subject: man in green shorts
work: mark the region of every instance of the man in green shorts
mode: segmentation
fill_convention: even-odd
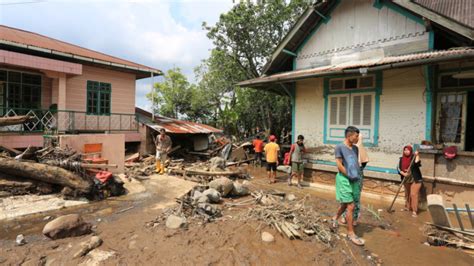
[[[353,220],[353,214],[355,205],[354,201],[360,198],[360,187],[359,189],[361,175],[358,157],[358,147],[355,145],[358,141],[360,131],[356,127],[350,126],[345,130],[345,139],[343,143],[336,145],[335,152],[336,163],[339,171],[336,176],[336,199],[340,202],[340,206],[335,217],[331,221],[333,229],[337,229],[339,219],[345,210],[346,211],[347,229],[347,237],[355,244],[360,246],[364,245],[364,240],[356,235],[354,231]]]
[[[298,135],[296,143],[292,144],[290,150],[291,166],[292,172],[288,180],[288,185],[291,186],[291,181],[293,176],[297,176],[297,184],[298,188],[301,188],[301,183],[300,185],[303,175],[304,169],[304,165],[303,161],[302,156],[305,151],[304,143],[304,136],[302,135]]]

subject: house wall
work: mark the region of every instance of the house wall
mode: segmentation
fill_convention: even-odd
[[[395,170],[403,146],[410,144],[418,144],[424,139],[426,127],[426,104],[424,100],[424,78],[421,66],[410,68],[383,71],[382,76],[382,89],[380,97],[379,124],[379,143],[373,147],[367,147],[370,159],[369,166]],[[323,78],[303,80],[296,82],[295,105],[295,135],[301,134],[305,136],[305,142],[310,151],[306,158],[313,161],[320,160],[328,162],[334,162],[334,145],[324,143],[323,133],[324,129],[324,97]]]
[[[79,76],[70,77],[67,79],[66,90],[66,109],[68,110],[81,111],[86,112],[87,86],[87,80],[111,83],[112,90],[111,99],[111,113],[122,113],[133,114],[135,111],[135,75],[127,73],[121,72],[100,68],[84,65],[83,68],[83,74]]]
[[[329,21],[320,24],[315,34],[309,35],[304,45],[297,50],[296,69],[300,69],[340,63],[349,61],[380,58],[390,55],[397,55],[420,51],[426,51],[429,47],[429,34],[420,20],[416,21],[393,10],[384,5],[379,8],[374,7],[374,0],[359,0],[357,1],[341,1],[329,15]]]

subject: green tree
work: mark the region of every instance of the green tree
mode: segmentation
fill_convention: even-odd
[[[208,31],[207,35],[213,42],[215,47],[210,56],[201,66],[198,77],[200,90],[205,91],[212,95],[213,119],[217,124],[224,123],[236,123],[232,126],[224,124],[220,127],[249,130],[257,125],[269,131],[276,133],[283,127],[289,127],[291,123],[291,105],[289,97],[282,96],[264,91],[236,88],[235,84],[243,80],[255,78],[261,75],[265,63],[277,45],[287,33],[296,20],[309,5],[311,1],[305,0],[294,0],[288,3],[282,0],[262,1],[256,5],[246,1],[236,5],[228,12],[221,15],[219,20],[213,27],[203,22],[203,28]],[[223,113],[222,107],[226,107],[236,113],[237,120],[219,118]]]
[[[168,70],[164,77],[164,81],[155,83],[154,86],[154,91],[145,96],[154,103],[153,112],[165,116],[173,118],[179,118],[186,114],[191,110],[192,106],[190,99],[193,94],[193,88],[179,68],[175,68]]]

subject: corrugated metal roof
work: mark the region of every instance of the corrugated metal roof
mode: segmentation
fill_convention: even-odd
[[[320,67],[293,71],[281,73],[249,80],[238,83],[238,85],[243,87],[271,83],[287,81],[318,76],[327,75],[338,71],[387,65],[405,62],[415,62],[421,60],[435,59],[446,60],[451,59],[456,56],[462,56],[463,58],[474,57],[474,49],[468,48],[459,48],[455,49],[436,51],[410,54],[397,56],[392,56],[356,61],[345,62],[335,65],[331,65]]]
[[[95,51],[75,45],[52,38],[32,32],[27,31],[10,27],[4,25],[0,25],[0,40],[27,46],[33,46],[33,47],[46,49],[61,53],[72,55],[99,60],[116,64],[143,69],[141,70],[147,69],[151,71],[161,72],[161,71],[150,67],[119,58]],[[76,57],[79,61],[81,59]],[[35,49],[37,50],[42,51],[39,49]]]
[[[456,21],[469,27],[474,28],[474,0],[414,0],[412,1],[428,9],[441,15]]]
[[[155,116],[155,120],[153,123],[151,113],[140,108],[136,107],[135,110],[136,113],[139,117],[139,121],[156,130],[163,128],[169,133],[178,134],[201,134],[220,133],[223,131],[208,125],[198,123],[159,116]]]

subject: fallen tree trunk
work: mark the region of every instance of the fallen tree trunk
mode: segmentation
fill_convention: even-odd
[[[22,195],[34,193],[43,194],[48,194],[53,192],[53,189],[51,185],[46,183],[33,180],[26,180],[26,179],[7,176],[3,174],[0,174],[0,192],[3,192],[2,195],[5,196]]]
[[[0,117],[0,127],[3,126],[8,126],[13,125],[22,124],[30,120],[31,118],[32,117],[26,115],[24,116],[20,116],[4,117]]]
[[[28,162],[23,162],[8,158],[0,158],[0,172],[2,173],[24,178],[37,180],[51,184],[56,184],[69,187],[83,193],[90,193],[93,184],[93,182],[71,172],[59,167],[44,164]]]

